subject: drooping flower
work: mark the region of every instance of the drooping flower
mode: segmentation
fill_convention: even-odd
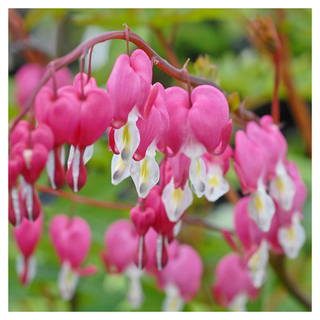
[[[238,130],[235,139],[234,164],[234,168],[237,174],[241,184],[242,192],[245,194],[250,193],[250,201],[248,204],[249,213],[252,219],[256,221],[260,229],[265,232],[269,230],[272,218],[275,211],[275,206],[271,197],[267,194],[265,185],[266,179],[266,158],[265,151],[258,142],[254,140],[242,130]]]
[[[159,167],[155,159],[156,150],[162,152],[165,146],[163,142],[164,136],[169,126],[169,119],[166,104],[166,98],[164,88],[160,83],[156,83],[153,88],[157,87],[157,95],[151,108],[147,119],[138,118],[134,110],[130,112],[127,123],[119,129],[113,129],[109,130],[109,144],[114,153],[112,161],[112,184],[118,184],[130,175],[134,182],[139,197],[145,198],[151,189],[159,180]]]
[[[252,284],[249,273],[243,260],[235,253],[230,253],[220,260],[217,266],[215,276],[215,282],[211,289],[215,300],[218,304],[232,311],[246,311],[246,304],[249,299],[254,299],[258,296],[258,291]]]
[[[17,272],[19,276],[20,281],[23,285],[27,285],[31,283],[34,278],[36,274],[36,267],[37,269],[36,259],[33,254],[40,239],[42,234],[43,224],[43,216],[41,212],[40,214],[34,222],[30,222],[27,218],[23,217],[19,226],[13,229],[13,236],[21,254],[17,256],[16,265]]]
[[[115,129],[119,129],[126,124],[130,113],[134,108],[138,115],[144,117],[145,111],[144,109],[149,96],[152,77],[152,66],[149,58],[143,50],[137,49],[130,56],[123,54],[118,57],[116,61],[107,83],[107,90],[115,106],[115,113],[113,118],[112,125]]]
[[[91,231],[89,226],[86,221],[79,217],[74,217],[70,219],[65,215],[59,214],[53,218],[50,224],[49,231],[51,240],[60,262],[61,268],[58,277],[58,285],[60,293],[62,299],[69,300],[74,296],[76,288],[78,284],[80,276],[88,276],[97,272],[97,268],[93,265],[89,265],[83,268],[79,267],[86,258],[89,252],[91,244]]]
[[[28,123],[24,121],[20,121],[11,133],[10,140],[10,145],[12,149],[10,151],[10,158],[15,160],[15,165],[11,165],[9,170],[14,170],[9,174],[11,183],[11,188],[9,185],[9,209],[10,221],[16,225],[21,221],[22,216],[26,216],[31,221],[36,220],[42,208],[34,187],[34,184],[39,177],[46,165],[49,151],[52,149],[54,142],[53,134],[50,128],[44,124],[40,124],[31,131]],[[17,178],[20,173],[23,177],[20,184],[19,191],[17,193]],[[9,164],[14,162],[9,160]]]
[[[252,281],[253,286],[256,288],[260,288],[265,282],[267,274],[266,269],[269,259],[269,251],[267,239],[264,234],[260,229],[255,221],[251,219],[248,210],[248,204],[250,201],[250,196],[245,196],[239,200],[235,207],[234,214],[234,222],[236,234],[245,248],[246,263],[248,271]]]
[[[144,297],[140,281],[143,271],[136,266],[134,262],[134,254],[137,249],[139,238],[132,224],[126,220],[117,220],[108,227],[105,233],[104,238],[105,251],[101,253],[102,260],[103,260],[107,273],[124,273],[129,277],[130,281],[129,290],[127,296],[128,300],[134,308],[139,308],[142,304],[144,300]]]
[[[67,181],[68,185],[74,192],[78,192],[84,185],[86,181],[87,175],[85,164],[90,158],[93,152],[93,145],[102,135],[110,125],[114,114],[114,106],[110,95],[104,90],[97,87],[94,79],[92,78],[88,81],[87,75],[83,73],[79,73],[75,78],[73,87],[65,87],[60,90],[66,95],[69,91],[71,96],[73,96],[75,87],[77,91],[77,97],[80,106],[79,113],[79,122],[69,142],[72,146],[68,160]]]
[[[17,105],[20,107],[24,106],[32,92],[36,87],[44,74],[46,70],[46,68],[40,65],[32,63],[29,63],[22,66],[17,72],[15,76],[15,97]],[[72,75],[70,70],[66,67],[55,72],[55,78],[57,90],[58,89],[63,86],[71,84],[71,79]],[[44,86],[48,87],[53,89],[53,81],[51,77]]]
[[[198,291],[201,284],[201,279],[203,272],[203,266],[201,258],[195,249],[188,245],[184,244],[180,244],[175,240],[168,246],[169,258],[168,263],[163,270],[158,272],[157,277],[160,288],[165,291],[166,295],[162,305],[162,311],[180,311],[184,308],[184,303],[192,300]]]

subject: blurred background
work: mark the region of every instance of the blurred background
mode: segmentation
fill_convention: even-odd
[[[236,92],[247,108],[260,115],[269,114],[274,87],[274,66],[269,56],[254,47],[248,36],[249,19],[256,19],[258,13],[264,18],[269,13],[286,45],[284,55],[285,63],[282,72],[283,80],[280,85],[280,98],[282,131],[288,142],[288,159],[297,163],[308,190],[308,197],[304,207],[303,225],[308,239],[296,260],[286,259],[286,269],[307,297],[311,296],[311,9],[262,10],[250,9],[47,9],[9,9],[9,121],[20,112],[14,97],[14,75],[21,66],[31,62],[45,65],[54,58],[65,55],[86,39],[104,32],[115,30],[124,30],[123,23],[145,40],[160,56],[179,68],[190,58],[188,69],[189,73],[213,80],[229,93]],[[122,218],[129,219],[129,210],[114,210],[92,207],[46,193],[40,193],[44,214],[44,228],[43,235],[35,254],[38,262],[38,270],[35,280],[27,287],[21,287],[15,268],[15,262],[18,251],[12,237],[11,224],[9,230],[9,311],[133,311],[126,299],[128,284],[127,276],[106,274],[99,255],[103,248],[103,236],[106,229],[113,221]],[[60,266],[48,236],[48,224],[57,213],[69,214],[70,210],[87,221],[92,229],[92,247],[85,264],[92,263],[98,265],[99,271],[96,275],[81,279],[74,299],[68,302],[60,299],[57,283],[57,277]],[[184,223],[178,239],[181,243],[188,243],[198,251],[204,263],[204,273],[201,287],[195,299],[185,305],[184,311],[217,311],[224,310],[215,303],[210,290],[217,262],[231,250],[220,235],[200,227]],[[112,185],[110,175],[112,152],[108,151],[107,134],[96,143],[94,155],[87,165],[88,173],[87,184],[78,194],[99,200],[135,204],[137,197],[133,182],[128,178],[116,187]],[[305,311],[304,306],[288,293],[279,281],[272,268],[268,265],[268,278],[257,300],[247,305],[249,311]],[[92,59],[92,75],[103,89],[118,55],[126,52],[126,43],[122,40],[113,40],[95,46]],[[195,200],[188,212],[223,227],[233,228],[233,205],[224,197],[213,203],[207,202],[204,198]],[[160,311],[165,294],[157,290],[154,279],[146,275],[141,280],[146,299],[139,311]],[[165,88],[178,83],[155,66],[153,82],[161,82]],[[240,185],[231,165],[227,177],[240,195]],[[75,76],[79,71],[79,60],[68,66]],[[37,184],[49,185],[45,171]],[[234,125],[234,132],[241,127]],[[131,52],[136,48],[130,44]]]

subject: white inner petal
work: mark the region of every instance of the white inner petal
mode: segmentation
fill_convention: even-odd
[[[78,147],[75,150],[74,155],[72,168],[73,182],[74,183],[73,190],[74,192],[78,192],[78,181],[80,170],[80,151]]]
[[[11,189],[11,195],[13,207],[14,212],[15,212],[16,223],[15,227],[18,227],[20,225],[21,219],[20,206],[19,201],[17,188],[15,187]]]
[[[94,150],[94,144],[91,145],[86,147],[84,152],[83,157],[84,164],[86,164],[91,158],[93,154]]]
[[[135,111],[135,107],[129,114],[127,123],[119,129],[115,129],[114,137],[116,145],[120,153],[122,160],[125,165],[128,165],[131,161],[133,155],[137,149],[139,145],[140,141],[140,134],[138,129],[136,125],[137,118]]]
[[[196,142],[189,136],[187,143],[186,143],[181,151],[188,157],[191,159],[198,158],[202,156],[206,151],[206,148],[201,144]]]
[[[32,217],[33,209],[33,193],[32,186],[30,184],[26,183],[25,187],[26,193],[26,204],[28,215],[28,219],[31,223],[33,220],[33,215]]]
[[[133,161],[130,169],[130,173],[135,185],[139,197],[144,198],[148,195],[149,191],[158,183],[160,176],[160,172],[159,167],[155,159],[155,151],[153,146],[151,152],[148,148],[145,158],[140,161]]]
[[[207,172],[206,181],[206,185],[205,196],[208,201],[213,202],[217,200],[222,196],[228,192],[230,188],[229,182],[225,179],[223,175],[223,171],[221,167],[217,165],[210,165],[210,168],[208,174]]]
[[[171,222],[175,222],[179,220],[184,211],[192,204],[193,200],[193,195],[191,189],[190,189],[187,181],[183,191],[181,188],[175,189],[174,186],[173,176],[170,181],[163,190],[161,198],[163,203],[165,207],[168,218]]]
[[[54,150],[51,150],[49,153],[48,159],[46,165],[47,172],[49,180],[53,189],[56,189],[55,180],[54,182],[55,164],[55,157]]]
[[[248,310],[246,308],[246,304],[248,301],[248,297],[245,293],[241,293],[237,295],[236,295],[232,301],[228,306],[228,309],[231,311],[237,311],[239,312]]]
[[[126,268],[125,272],[128,276],[130,280],[129,289],[127,296],[128,301],[129,301],[132,306],[132,307],[137,309],[141,306],[144,301],[144,296],[142,287],[140,279],[143,274],[143,271],[138,268],[133,264],[130,264],[128,268]]]
[[[170,312],[181,311],[182,311],[185,303],[180,294],[178,287],[171,283],[170,283],[166,285],[165,290],[165,298],[162,304],[162,311]]]
[[[269,259],[269,252],[267,242],[265,239],[263,239],[258,249],[250,258],[248,262],[248,266],[250,277],[251,275],[252,282],[255,288],[260,288],[264,283],[266,279],[267,274],[266,273],[266,269]]]
[[[277,176],[274,180],[270,182],[270,194],[277,202],[281,206],[283,210],[288,211],[291,209],[293,201],[296,191],[295,185],[292,179],[287,173],[286,169],[281,161],[278,161],[276,168],[276,172]]]
[[[299,213],[294,213],[291,226],[288,228],[284,227],[280,227],[278,231],[278,240],[285,253],[288,258],[293,259],[297,258],[298,255],[306,240],[306,236],[305,231],[303,227],[300,222]]]
[[[189,176],[191,183],[191,187],[197,196],[199,198],[203,196],[205,192],[206,186],[205,181],[206,183],[206,167],[204,161],[200,158],[192,158],[189,170]]]
[[[70,166],[72,162],[74,155],[74,151],[75,149],[73,145],[71,145],[69,150],[69,154],[67,162],[67,168],[69,169]]]
[[[117,185],[125,179],[130,176],[130,172],[131,162],[129,165],[125,165],[122,160],[120,155],[114,154],[112,159],[111,168],[111,173],[112,183],[113,185]]]
[[[269,231],[271,223],[272,218],[275,212],[275,206],[273,201],[271,197],[267,193],[264,186],[260,180],[258,184],[258,188],[257,192],[250,194],[250,200],[248,205],[248,209],[250,217],[256,222],[261,230],[265,232]]]
[[[64,167],[65,163],[65,150],[64,145],[61,145],[61,147],[60,160],[63,167]]]
[[[162,254],[163,240],[163,236],[159,232],[157,240],[156,254],[156,258],[157,266],[158,270],[162,270]]]
[[[174,237],[177,237],[181,230],[182,226],[182,220],[180,220],[174,225],[173,229],[173,233]]]
[[[26,267],[27,267],[27,269],[26,281],[24,284],[26,285],[31,283],[35,277],[37,268],[37,262],[35,257],[34,256],[30,256],[27,261],[27,266],[25,264],[25,259],[23,255],[21,254],[19,254],[16,259],[16,271],[18,275],[20,278],[22,277]]]
[[[62,299],[67,301],[73,298],[77,286],[79,281],[79,276],[73,271],[69,262],[65,261],[62,265],[60,271],[58,275],[58,284],[60,295]]]

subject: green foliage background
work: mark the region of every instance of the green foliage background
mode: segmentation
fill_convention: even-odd
[[[264,10],[246,9],[240,10],[210,9],[33,9],[26,13],[25,20],[28,31],[32,34],[40,30],[49,30],[58,26],[57,57],[66,54],[79,44],[86,28],[93,25],[101,27],[106,31],[122,30],[125,23],[163,57],[167,58],[164,50],[155,34],[155,29],[160,29],[168,40],[174,33],[173,46],[181,65],[190,57],[189,72],[195,74],[194,63],[199,55],[209,55],[211,63],[216,66],[215,79],[226,92],[238,92],[241,98],[247,98],[246,106],[255,110],[272,100],[274,73],[272,64],[268,57],[256,51],[248,41],[246,30],[249,18],[255,18],[258,12],[263,16],[269,13],[274,17],[274,10]],[[74,208],[76,215],[84,218],[90,225],[92,232],[92,247],[85,264],[92,263],[98,265],[99,271],[96,275],[81,279],[75,299],[71,302],[65,302],[60,299],[57,284],[59,264],[48,235],[48,227],[51,219],[58,213],[67,214],[73,205],[69,200],[42,194],[44,217],[44,233],[35,254],[38,262],[38,271],[35,279],[29,287],[21,287],[15,269],[15,260],[18,252],[12,237],[12,228],[9,224],[9,311],[134,311],[126,300],[128,281],[125,276],[107,275],[100,259],[99,252],[103,250],[103,236],[106,229],[114,220],[129,218],[129,211],[121,211],[101,209],[77,203]],[[196,226],[184,224],[178,239],[182,243],[188,243],[196,249],[203,259],[204,271],[201,288],[193,301],[185,305],[184,311],[219,311],[223,310],[215,303],[209,289],[213,282],[216,263],[231,250],[220,235]],[[305,146],[296,126],[292,126],[285,131],[289,146],[288,159],[297,163],[304,181],[308,189],[308,198],[304,207],[305,218],[303,222],[307,236],[307,241],[296,260],[286,260],[286,266],[288,271],[306,294],[311,297],[311,159],[306,156]],[[292,54],[292,70],[295,84],[300,95],[311,104],[311,9],[291,9],[286,11],[286,20],[285,27],[289,37]],[[93,157],[87,165],[88,173],[87,185],[78,194],[101,200],[134,204],[137,198],[132,179],[127,179],[117,186],[111,184],[110,172],[112,153],[108,151],[108,139],[104,136],[96,143]],[[305,311],[304,307],[291,296],[282,286],[272,269],[268,266],[268,279],[256,301],[248,303],[248,311]],[[233,206],[223,200],[215,204],[211,204],[202,199],[196,199],[193,205],[188,212],[225,227],[233,228],[232,215]],[[112,40],[105,63],[93,73],[98,85],[104,88],[117,56],[126,52],[125,42],[120,40]],[[154,279],[146,275],[142,279],[145,301],[139,311],[160,311],[164,294],[156,288]],[[9,76],[9,121],[19,112],[14,102],[14,87],[13,76]],[[166,87],[175,84],[173,80],[154,66],[154,82],[159,81]],[[231,166],[228,177],[239,190],[239,183]],[[44,172],[38,184],[48,185],[48,180]],[[78,71],[78,61],[69,65],[75,75]],[[280,99],[285,99],[285,90],[280,86]],[[56,41],[48,36],[47,41]],[[130,49],[134,50],[134,45],[130,45]]]

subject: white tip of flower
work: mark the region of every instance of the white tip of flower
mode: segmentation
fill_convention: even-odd
[[[15,227],[18,227],[20,225],[21,219],[20,205],[18,196],[18,192],[16,188],[15,187],[11,189],[11,195],[13,207],[14,212],[15,212],[16,223]]]
[[[63,167],[64,167],[65,163],[65,149],[64,145],[61,145],[61,147],[60,160]]]
[[[83,155],[83,161],[85,165],[91,158],[93,154],[94,150],[94,146],[93,144],[91,145],[86,147],[86,148]]]
[[[54,182],[55,164],[55,159],[54,150],[51,150],[49,153],[48,159],[46,165],[47,172],[50,183],[52,188],[55,189],[56,189],[55,180]]]
[[[67,168],[69,169],[70,166],[72,162],[74,155],[74,151],[75,149],[73,145],[71,145],[69,150],[69,154],[67,162]]]
[[[264,186],[260,185],[257,192],[250,195],[250,200],[248,205],[248,209],[250,217],[254,220],[262,231],[268,232],[270,228],[272,218],[275,212],[275,206],[273,201],[271,197],[267,193]]]
[[[114,154],[112,159],[111,168],[111,173],[112,183],[113,185],[117,185],[125,179],[130,176],[130,168],[131,164],[127,165],[124,164],[120,155],[118,155]]]
[[[73,183],[74,185],[73,190],[74,192],[78,192],[78,181],[80,170],[80,156],[81,156],[79,148],[77,147],[75,150],[74,154],[72,170],[73,179]]]
[[[61,267],[58,277],[58,284],[60,295],[63,300],[67,301],[72,299],[75,293],[75,291],[79,281],[79,275],[78,275],[73,271],[69,262],[64,262]]]
[[[143,271],[138,268],[133,264],[130,264],[128,268],[127,267],[125,272],[128,276],[130,280],[129,289],[127,296],[127,300],[129,301],[133,308],[138,309],[143,304],[144,300],[144,296],[140,279],[143,274]]]
[[[251,256],[248,262],[248,267],[250,276],[252,280],[252,283],[255,288],[259,288],[265,283],[267,275],[266,270],[269,259],[269,252],[267,242],[264,238],[259,247],[255,253]]]
[[[291,226],[288,228],[280,227],[278,231],[278,240],[285,253],[288,258],[293,259],[297,258],[301,249],[306,241],[306,236],[305,231],[303,227],[300,222],[300,219],[298,213],[294,213]]]
[[[147,153],[144,159],[140,161],[133,161],[130,169],[130,173],[133,180],[139,197],[144,198],[148,195],[149,191],[158,183],[160,176],[160,172],[159,167],[155,159],[155,151],[153,151],[153,154]]]
[[[171,312],[182,311],[185,303],[180,294],[178,287],[171,283],[169,283],[165,288],[165,298],[162,304],[162,311]]]
[[[217,200],[222,196],[228,192],[230,188],[229,182],[223,177],[223,171],[221,167],[217,165],[212,165],[210,168],[208,173],[206,177],[206,185],[205,196],[208,201],[213,202]]]
[[[189,187],[187,181],[183,191],[181,188],[175,189],[174,184],[173,177],[170,182],[167,184],[163,190],[161,198],[163,203],[165,207],[168,218],[171,222],[175,222],[179,220],[184,211],[191,205],[193,201],[193,197],[191,189]]]
[[[206,167],[204,161],[200,158],[193,158],[190,165],[189,172],[189,176],[191,183],[191,187],[194,192],[197,196],[199,198],[203,196],[205,192],[206,186],[205,181],[206,183]]]
[[[230,304],[228,306],[229,311],[235,311],[240,312],[247,311],[246,306],[247,300],[248,302],[248,297],[246,294],[242,293],[241,293],[234,297],[234,298]]]
[[[181,230],[182,226],[182,220],[180,220],[174,225],[173,229],[173,233],[174,237],[177,237]]]
[[[280,205],[283,210],[288,211],[291,209],[296,190],[294,182],[288,174],[282,162],[278,162],[276,169],[277,177],[272,181],[271,181],[269,186],[270,190],[270,194],[276,201]]]
[[[136,122],[138,118],[135,113],[135,110],[132,110],[129,115],[127,123],[122,127],[120,129],[116,129],[114,136],[116,145],[120,153],[122,160],[125,165],[129,165],[131,161],[133,155],[137,149],[139,145],[140,141],[140,134],[138,129],[136,125]]]
[[[30,149],[25,149],[23,152],[23,158],[26,166],[29,170],[31,168],[32,152],[32,150]]]
[[[28,216],[29,221],[32,222],[33,220],[33,192],[31,184],[25,183],[24,187],[26,191],[26,205]]]
[[[27,274],[26,275],[26,281],[24,284],[26,285],[31,283],[35,277],[37,268],[37,262],[35,257],[34,256],[30,256],[27,260],[27,265],[25,265],[25,259],[23,255],[19,254],[16,259],[16,271],[19,277],[21,278],[26,269]]]

